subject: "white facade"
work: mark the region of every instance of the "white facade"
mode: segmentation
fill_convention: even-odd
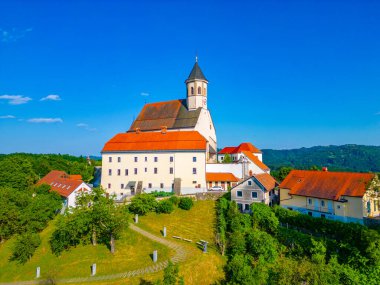
[[[229,154],[233,162],[235,161],[239,161],[239,159],[245,154],[241,153],[236,153],[232,154]],[[225,155],[226,154],[218,154],[218,155],[217,159],[219,163],[222,163],[224,159]],[[262,161],[262,153],[251,153],[254,155],[261,161]]]
[[[207,163],[206,166],[206,172],[211,173],[231,173],[237,177],[237,178],[242,179],[243,177],[243,165],[239,163]]]
[[[162,191],[169,192],[173,191],[174,185],[174,179],[180,178],[181,194],[187,194],[207,191],[205,172],[206,173],[206,151],[148,151],[146,152],[112,152],[102,154],[102,186],[109,194],[115,194],[119,198],[133,194],[137,189],[138,182],[141,181],[142,185],[142,192],[148,193],[154,191]]]
[[[78,186],[66,199],[66,203],[65,204],[69,207],[76,207],[76,199],[78,195],[79,195],[82,190],[90,192],[91,191],[91,187],[85,183],[84,182]]]

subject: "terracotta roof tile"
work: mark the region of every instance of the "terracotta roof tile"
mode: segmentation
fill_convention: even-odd
[[[367,173],[332,172],[321,171],[292,170],[279,187],[291,190],[288,194],[334,200],[339,200],[341,196],[362,197],[366,192],[368,184],[375,176],[375,174]]]
[[[274,189],[278,185],[277,181],[269,174],[267,173],[263,173],[261,174],[257,174],[253,175],[264,187],[267,191],[270,191]]]
[[[219,151],[219,154],[231,154],[240,153],[244,151],[248,151],[252,153],[262,153],[261,151],[250,143],[241,143],[239,146],[235,147],[226,147]]]
[[[164,134],[160,132],[124,133],[118,134],[108,141],[101,152],[133,151],[141,151],[186,150],[200,150],[205,151],[207,142],[203,136],[196,131],[172,131]]]
[[[242,153],[256,165],[264,171],[268,171],[270,170],[268,166],[267,166],[255,156],[255,155],[248,151],[243,151]]]
[[[37,182],[37,185],[46,184],[50,185],[52,191],[56,191],[57,192],[62,196],[67,198],[67,197],[83,183],[85,183],[80,179],[73,179],[65,172],[64,171],[52,170],[45,176]],[[77,178],[81,175],[72,175]]]
[[[238,178],[231,173],[206,173],[206,180],[207,182],[212,181],[221,181],[234,182],[238,182],[239,180]]]

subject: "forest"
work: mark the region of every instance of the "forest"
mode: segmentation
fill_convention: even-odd
[[[327,167],[333,171],[373,172],[380,172],[380,146],[371,146],[348,144],[350,145],[334,146],[317,146],[309,148],[305,148],[285,150],[262,149],[264,162],[273,170],[277,170],[282,167],[290,167],[298,169],[309,169],[314,166],[320,167]]]

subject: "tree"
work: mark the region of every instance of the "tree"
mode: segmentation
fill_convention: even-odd
[[[144,215],[150,212],[155,211],[158,204],[156,200],[152,195],[148,194],[140,194],[138,195],[137,195],[131,199],[131,204],[129,205],[129,209],[132,213],[142,215]]]
[[[17,238],[13,248],[12,255],[10,259],[12,261],[17,261],[21,264],[23,264],[27,262],[33,255],[37,247],[41,244],[41,240],[38,234],[34,233],[26,232]]]
[[[192,199],[188,197],[183,197],[181,198],[180,199],[180,203],[179,201],[178,207],[185,210],[190,210],[192,207],[194,203]]]
[[[232,161],[231,155],[229,154],[225,154],[223,159],[222,163],[231,163]]]
[[[270,207],[262,203],[254,203],[251,205],[252,215],[253,227],[256,228],[261,229],[269,233],[276,233],[279,225],[279,221],[275,214],[273,212]]]

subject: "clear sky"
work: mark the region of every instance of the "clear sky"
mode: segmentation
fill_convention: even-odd
[[[186,92],[184,83],[194,63],[195,54],[198,53],[200,65],[209,82],[208,104],[217,130],[218,147],[238,144],[248,140],[260,148],[293,148],[305,146],[354,143],[380,146],[380,1],[351,0],[245,1],[110,1],[90,0],[72,1],[0,0],[0,153],[18,152],[86,154],[98,155],[105,142],[117,133],[127,130],[144,103],[184,98]]]

